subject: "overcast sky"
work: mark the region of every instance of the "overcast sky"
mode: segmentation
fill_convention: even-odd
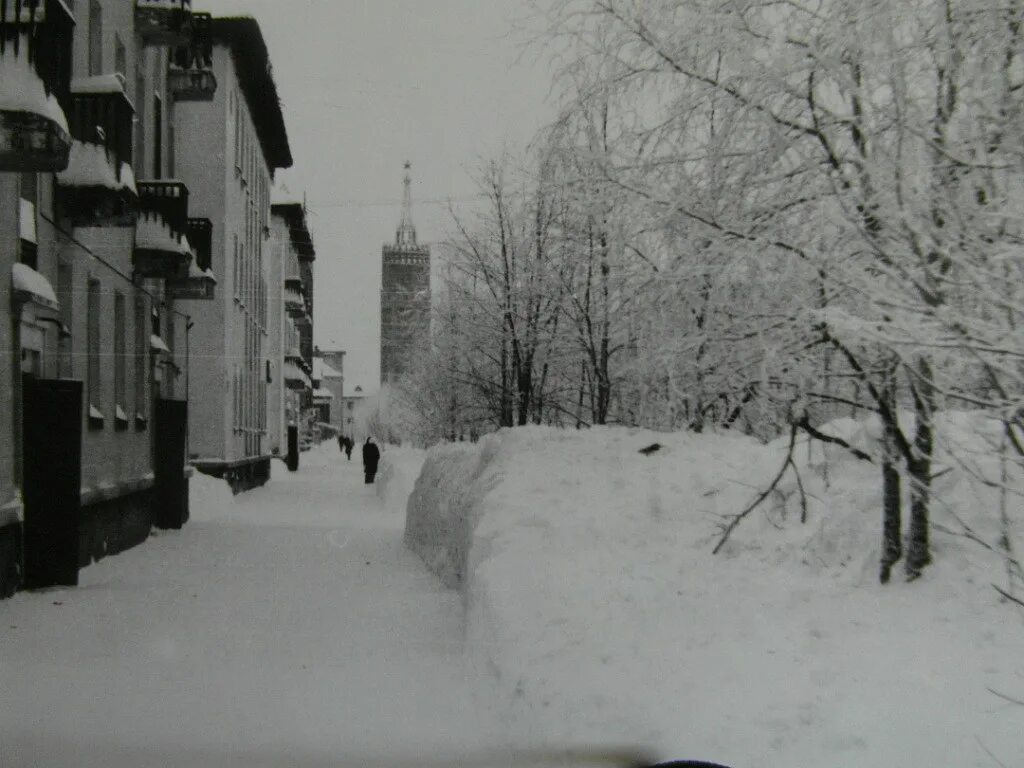
[[[403,161],[413,162],[414,219],[421,242],[442,239],[449,219],[444,199],[464,200],[475,193],[471,176],[480,157],[523,147],[554,112],[548,98],[551,74],[534,49],[524,57],[513,23],[527,12],[525,0],[196,0],[195,7],[218,15],[249,14],[259,21],[270,52],[296,166],[277,177],[297,199],[306,193],[317,252],[315,267],[315,341],[320,347],[346,349],[346,391],[358,384],[375,390],[379,377],[379,300],[381,245],[393,239],[400,213]]]

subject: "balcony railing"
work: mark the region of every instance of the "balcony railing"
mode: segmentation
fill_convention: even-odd
[[[189,191],[187,186],[182,182],[174,180],[144,180],[137,182],[138,193],[141,211],[145,213],[159,214],[176,234],[186,235],[188,230],[188,209]]]
[[[183,45],[188,42],[191,32],[190,28],[192,0],[135,0],[135,11],[136,27],[144,43],[154,45]]]
[[[0,5],[0,110],[0,171],[47,172],[62,170],[67,165],[70,143],[66,114],[68,105],[72,56],[71,45],[74,20],[62,0],[4,0]]]
[[[212,16],[208,13],[193,13],[191,17],[191,39],[187,44],[179,46],[175,49],[171,58],[168,71],[168,87],[175,101],[209,101],[213,99],[217,86],[217,81],[213,71]]]
[[[67,169],[57,175],[56,201],[58,216],[76,226],[131,226],[138,212],[138,199],[132,166],[132,134],[134,110],[124,91],[124,82],[118,74],[75,81],[72,85],[70,126],[73,142]]]

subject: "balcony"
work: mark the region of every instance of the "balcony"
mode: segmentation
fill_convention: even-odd
[[[65,113],[68,103],[71,70],[71,45],[74,20],[62,0],[7,0],[0,4],[0,89],[0,172],[54,172],[66,168],[71,142]]]
[[[284,364],[284,373],[283,377],[286,388],[294,390],[302,390],[311,388],[311,383],[309,377],[293,362],[287,360]]]
[[[187,274],[183,277],[169,279],[166,283],[167,294],[175,299],[192,300],[211,300],[215,298],[215,289],[217,282],[211,268],[212,252],[212,221],[204,218],[189,218],[188,223],[188,241],[193,249],[193,258],[189,266]]]
[[[189,43],[176,48],[170,60],[168,71],[168,88],[175,101],[211,101],[216,93],[217,81],[213,71],[213,46],[211,30],[212,20],[210,13],[193,13],[191,19],[191,39]]]
[[[71,88],[70,129],[73,139],[67,168],[58,174],[55,201],[58,217],[75,227],[130,226],[134,224],[138,209],[138,197],[132,167],[132,136],[134,109],[124,90],[124,82],[120,75],[108,75],[73,81]]]
[[[139,196],[140,214],[136,224],[136,241],[133,256],[135,276],[143,278],[160,278],[171,280],[188,277],[190,264],[193,258],[192,249],[186,234],[188,230],[188,188],[180,181],[139,181],[137,185]]]
[[[135,14],[136,28],[146,45],[187,45],[191,35],[191,0],[135,0]]]
[[[295,281],[291,279],[286,279],[283,295],[285,308],[288,315],[294,319],[305,312],[305,300],[300,288],[301,282],[299,280],[297,286]]]

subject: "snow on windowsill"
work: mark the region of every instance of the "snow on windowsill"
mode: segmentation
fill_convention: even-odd
[[[57,124],[65,133],[69,133],[67,119],[53,94],[47,94],[43,82],[24,53],[27,49],[27,37],[22,35],[19,55],[15,55],[13,45],[9,43],[0,54],[0,69],[3,73],[0,83],[0,111],[25,112],[39,114]]]

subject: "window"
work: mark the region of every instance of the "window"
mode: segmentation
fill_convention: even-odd
[[[160,94],[154,94],[153,101],[153,122],[154,126],[153,149],[153,178],[158,179],[162,178],[163,130],[163,114],[162,99]]]
[[[115,72],[120,74],[127,80],[127,55],[125,46],[119,34],[115,34]]]
[[[147,423],[148,413],[146,394],[147,363],[148,355],[147,312],[146,301],[143,294],[136,295],[134,324],[135,338],[135,379],[134,383],[135,395],[135,416],[137,429],[144,429]]]
[[[88,280],[87,298],[87,394],[88,420],[90,428],[103,428],[104,416],[99,406],[102,402],[101,369],[100,353],[101,343],[100,334],[101,288],[99,280],[92,279]]]
[[[241,126],[239,102],[237,95],[235,95],[233,112],[235,135],[234,147],[235,149],[235,166],[241,172]]]
[[[137,66],[135,82],[135,102],[136,107],[135,126],[135,150],[133,155],[136,160],[137,168],[144,169],[146,142],[146,114],[145,110],[147,101],[145,96],[146,80],[141,66]],[[140,57],[146,53],[144,48],[139,51]]]
[[[73,268],[70,263],[58,263],[57,278],[57,296],[60,306],[60,319],[64,326],[69,329],[73,326]],[[58,378],[73,378],[71,334],[61,333],[58,340]]]
[[[123,429],[127,427],[128,421],[126,395],[127,361],[126,336],[125,295],[120,292],[115,292],[114,297],[114,412],[116,428]]]
[[[102,14],[102,7],[99,0],[90,0],[89,7],[88,48],[89,56],[88,67],[89,75],[98,75],[103,73],[102,51],[103,47]]]
[[[38,265],[37,252],[37,218],[36,214],[38,197],[38,178],[36,173],[21,173],[20,178],[19,223],[19,260],[33,269],[37,269]]]

